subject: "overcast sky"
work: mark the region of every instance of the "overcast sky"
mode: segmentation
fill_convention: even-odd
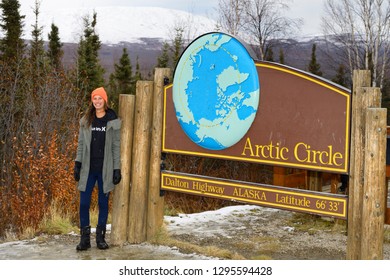
[[[216,10],[219,0],[41,0],[41,10],[72,7],[78,6],[93,9],[94,7],[107,6],[135,6],[158,7],[182,10],[189,12],[206,15],[210,17],[216,14]],[[287,16],[294,18],[302,18],[304,21],[304,25],[301,32],[306,35],[313,35],[321,33],[320,30],[320,24],[323,8],[323,2],[326,0],[290,0],[290,10]],[[23,12],[30,10],[34,6],[35,0],[19,0]]]

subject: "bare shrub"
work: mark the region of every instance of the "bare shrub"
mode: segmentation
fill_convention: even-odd
[[[40,73],[38,79],[31,79],[35,69],[25,61],[21,61],[17,66],[10,67],[5,63],[0,63],[2,74],[0,78],[0,92],[1,96],[0,125],[6,129],[0,131],[0,237],[9,232],[22,233],[25,228],[37,228],[45,213],[54,199],[63,206],[63,210],[72,213],[77,213],[77,190],[72,176],[76,142],[75,140],[80,112],[78,93],[71,83],[65,72],[58,72],[48,68]]]

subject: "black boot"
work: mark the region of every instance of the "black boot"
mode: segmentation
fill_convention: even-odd
[[[89,248],[91,248],[90,237],[91,227],[89,226],[87,226],[80,229],[81,237],[80,243],[77,245],[76,250],[80,251],[82,250],[86,250]]]
[[[108,249],[109,247],[105,240],[106,226],[97,225],[96,230],[96,243],[98,248],[101,249]]]

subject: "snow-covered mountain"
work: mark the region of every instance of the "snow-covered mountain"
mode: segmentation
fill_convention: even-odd
[[[97,30],[100,39],[103,44],[99,54],[101,63],[107,74],[112,73],[114,63],[118,62],[122,54],[123,48],[127,48],[133,65],[138,59],[144,75],[151,72],[163,47],[163,40],[174,40],[175,28],[180,27],[185,27],[184,39],[191,41],[202,34],[216,30],[216,21],[208,17],[183,11],[156,7],[120,7],[114,6],[96,7],[95,9],[74,7],[70,7],[66,9],[46,9],[43,5],[38,18],[38,26],[43,28],[43,40],[47,41],[52,22],[59,28],[60,39],[64,44],[64,66],[71,67],[75,63],[74,59],[77,55],[77,46],[84,29],[84,19],[87,15],[92,20],[93,13],[97,12]],[[320,43],[324,41],[322,36],[297,37],[290,39],[279,40],[274,46],[276,51],[283,49],[286,64],[301,69],[305,69],[308,63],[313,43],[317,43],[317,59],[322,63],[323,73],[332,68],[331,62],[324,58],[321,52]],[[35,16],[32,8],[23,6],[20,14],[25,15],[24,26],[24,39],[31,40],[31,32],[35,23]],[[0,30],[0,38],[3,35]]]
[[[201,15],[195,15],[184,11],[153,7],[98,7],[93,10],[84,8],[74,8],[49,10],[41,9],[38,20],[38,26],[43,27],[43,39],[47,41],[47,36],[50,31],[52,22],[59,28],[61,41],[67,43],[78,43],[84,28],[83,17],[89,16],[91,21],[94,10],[97,14],[97,24],[96,29],[103,44],[116,44],[120,42],[137,42],[141,38],[160,38],[163,40],[173,39],[175,27],[190,27],[190,30],[186,30],[187,34],[183,34],[185,37],[194,38],[199,35],[215,30],[216,22],[213,20]],[[24,8],[21,12],[25,16],[24,39],[31,39],[31,31],[35,22],[35,16],[31,7],[28,9]]]

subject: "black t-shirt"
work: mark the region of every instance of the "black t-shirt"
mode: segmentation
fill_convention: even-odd
[[[95,117],[92,123],[91,129],[92,131],[91,145],[90,164],[90,171],[97,172],[101,172],[103,168],[104,152],[105,143],[106,135],[106,131],[107,123],[112,120],[117,119],[117,116],[114,110],[108,109],[104,117],[100,118]]]
[[[106,130],[108,120],[107,113],[104,117],[100,118],[95,117],[92,123],[92,128],[91,148],[90,171],[98,172],[102,171],[103,166],[105,142]]]

